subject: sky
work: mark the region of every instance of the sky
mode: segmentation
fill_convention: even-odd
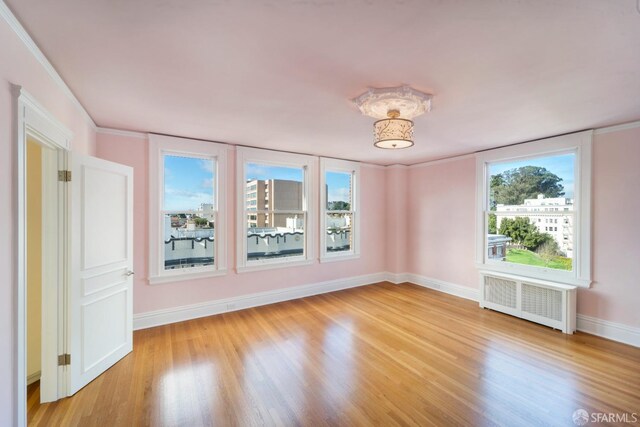
[[[164,160],[164,177],[165,181],[164,204],[164,210],[195,210],[199,208],[202,203],[213,203],[214,197],[214,176],[213,172],[214,168],[214,161],[187,157],[181,157],[165,155]]]
[[[328,188],[328,202],[340,201],[351,202],[351,182],[350,184],[351,177],[351,173],[337,172],[329,172],[326,173],[326,181]]]
[[[289,180],[303,182],[303,168],[273,166],[253,163],[248,163],[246,169],[246,180],[255,179],[261,180],[270,179],[276,179]],[[350,202],[350,180],[351,176],[349,173],[333,172],[327,172],[326,176],[326,180],[328,187],[328,202],[339,201],[343,201]]]
[[[214,197],[214,162],[211,160],[165,155],[164,162],[165,189],[164,196],[164,210],[197,210],[202,203],[213,203]],[[303,182],[303,168],[275,166],[248,163],[246,169],[246,179],[279,179]],[[343,201],[350,202],[350,184],[351,174],[340,172],[327,172],[326,177],[328,188],[328,202]]]
[[[495,175],[510,169],[526,166],[534,166],[543,167],[563,179],[561,183],[564,187],[565,197],[574,198],[574,169],[575,153],[561,155],[548,156],[517,161],[503,162],[488,165],[489,169],[490,175]]]
[[[248,180],[259,179],[257,180],[275,179],[288,180],[302,182],[303,180],[303,168],[273,166],[253,163],[247,163],[246,168],[246,179]]]

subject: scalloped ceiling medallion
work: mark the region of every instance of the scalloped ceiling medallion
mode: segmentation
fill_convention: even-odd
[[[363,114],[378,119],[374,124],[374,145],[379,148],[388,149],[399,149],[413,146],[413,132],[414,124],[411,119],[431,110],[432,95],[418,91],[408,86],[387,88],[371,88],[367,91],[353,100]]]

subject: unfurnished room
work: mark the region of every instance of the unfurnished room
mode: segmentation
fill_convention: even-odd
[[[0,426],[571,426],[640,425],[640,0],[129,0],[0,0],[0,220],[5,228],[0,245]]]

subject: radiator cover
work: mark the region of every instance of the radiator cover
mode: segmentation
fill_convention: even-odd
[[[558,329],[569,335],[576,331],[576,299],[577,287],[573,286],[512,275],[490,272],[481,272],[480,297],[480,306],[498,311]]]

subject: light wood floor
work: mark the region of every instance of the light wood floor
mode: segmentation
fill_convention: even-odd
[[[407,284],[398,286],[385,283],[134,332],[134,352],[74,396],[52,404],[39,405],[37,384],[30,388],[28,399],[30,425],[130,426],[373,425],[493,425],[520,426],[524,425],[571,426],[573,412],[580,407],[590,412],[640,413],[640,349],[579,333],[572,336],[505,315],[478,308],[477,303]]]

